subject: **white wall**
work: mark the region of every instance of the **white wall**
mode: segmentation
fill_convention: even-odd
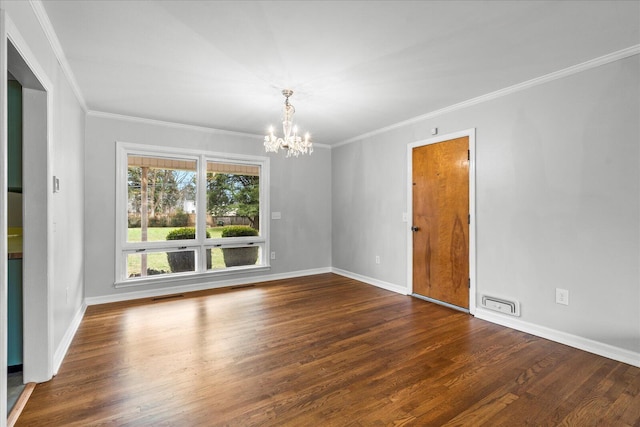
[[[49,122],[48,153],[44,142],[39,154],[44,164],[48,163],[50,174],[60,177],[61,193],[51,194],[51,175],[42,184],[44,194],[49,194],[50,209],[48,212],[44,199],[39,212],[25,212],[25,216],[39,215],[52,225],[50,262],[49,293],[48,297],[51,323],[47,332],[52,334],[52,348],[60,361],[75,330],[74,326],[84,306],[83,260],[84,204],[84,135],[85,113],[55,55],[54,51],[29,2],[0,1],[0,6],[18,31],[15,35],[21,38],[20,47],[28,54],[26,58],[46,82]],[[41,283],[42,294],[47,294],[47,283]],[[39,332],[26,329],[25,336]],[[23,169],[28,169],[31,165],[25,164]],[[46,235],[42,238],[46,245]]]
[[[318,147],[311,156],[285,159],[284,154],[266,154],[260,137],[231,134],[203,129],[107,116],[103,114],[90,114],[87,119],[85,161],[86,165],[85,220],[86,268],[85,272],[86,294],[92,303],[120,299],[128,294],[134,297],[148,291],[157,293],[165,289],[175,289],[176,283],[163,283],[124,288],[115,288],[115,188],[116,178],[115,147],[116,141],[270,157],[270,210],[282,213],[282,219],[270,221],[271,251],[276,251],[277,259],[271,261],[271,270],[266,273],[245,273],[233,277],[239,281],[255,278],[290,274],[330,268],[331,238],[331,179],[330,150]],[[215,278],[199,279],[182,282],[183,287],[214,287],[232,277],[219,276]]]
[[[483,294],[508,297],[521,301],[522,316],[519,322],[601,343],[639,355],[640,348],[640,56],[636,55],[481,103],[466,107],[333,149],[333,219],[332,262],[334,267],[407,288],[406,223],[401,222],[401,213],[406,211],[406,148],[409,143],[430,138],[430,128],[438,127],[440,135],[476,127],[477,278],[478,298]],[[555,305],[555,287],[570,290],[570,306]],[[381,254],[381,265],[374,265],[375,254]],[[360,218],[356,225],[351,221],[354,213]]]

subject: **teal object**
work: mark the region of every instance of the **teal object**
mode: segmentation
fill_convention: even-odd
[[[22,193],[22,169],[23,109],[22,86],[16,80],[8,80],[7,96],[8,134],[7,162],[8,191]],[[9,367],[23,365],[23,304],[22,281],[22,259],[10,259],[8,263],[8,308],[7,363]]]
[[[13,259],[8,261],[8,326],[7,349],[7,366],[13,366],[22,365],[23,361],[23,305],[22,282],[22,259]]]
[[[22,87],[19,82],[9,79],[8,84],[7,96],[8,108],[7,112],[8,116],[8,135],[7,160],[8,187],[9,191],[22,192],[22,142],[23,136],[22,132],[23,124],[23,112]]]

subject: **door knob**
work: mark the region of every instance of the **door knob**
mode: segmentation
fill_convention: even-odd
[[[413,232],[417,232],[419,229],[419,227],[413,226],[412,225],[411,229]]]

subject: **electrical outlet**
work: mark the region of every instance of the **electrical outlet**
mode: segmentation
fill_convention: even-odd
[[[272,251],[270,255],[271,260],[275,260],[276,258],[276,252],[274,251]]]
[[[380,264],[380,256],[378,256],[376,255],[375,259],[375,263],[378,264]]]
[[[559,304],[565,305],[569,305],[569,291],[565,289],[556,288],[556,303]]]

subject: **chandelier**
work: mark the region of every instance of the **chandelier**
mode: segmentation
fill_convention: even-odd
[[[285,89],[281,92],[285,97],[285,101],[283,111],[283,137],[281,138],[275,136],[273,127],[270,127],[268,136],[266,135],[264,141],[265,151],[277,153],[280,149],[287,150],[286,158],[293,156],[297,157],[301,154],[311,154],[313,151],[312,143],[310,140],[309,132],[305,134],[304,138],[298,135],[298,127],[293,125],[293,116],[295,112],[294,106],[289,103],[289,99],[292,95],[293,91],[289,89]]]

